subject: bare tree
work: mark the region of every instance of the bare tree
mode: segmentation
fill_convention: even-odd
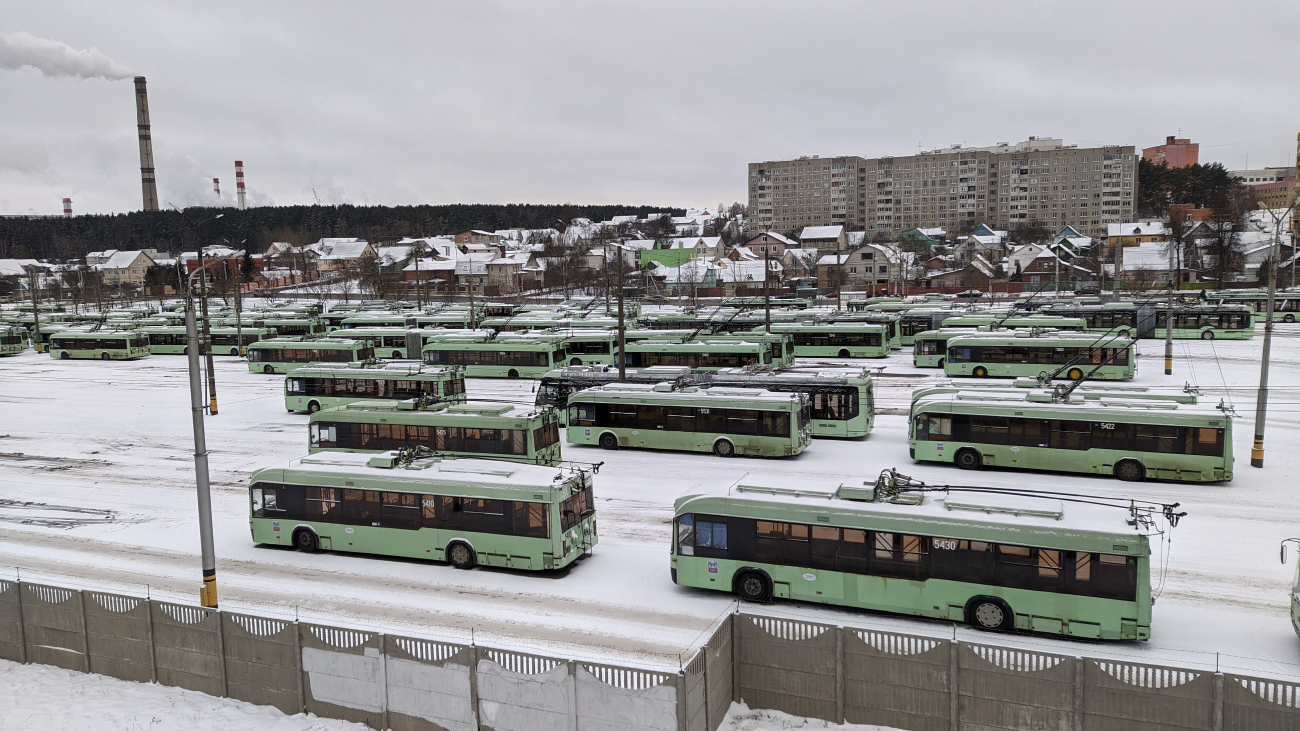
[[[1246,228],[1247,215],[1255,208],[1255,194],[1243,185],[1224,193],[1215,203],[1210,237],[1206,243],[1205,252],[1209,269],[1218,286],[1223,286],[1229,274],[1242,271],[1244,267],[1244,246],[1241,235]]]

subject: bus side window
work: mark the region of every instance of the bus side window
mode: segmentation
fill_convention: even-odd
[[[251,509],[253,517],[263,517],[264,506],[263,499],[263,488],[254,486],[251,490]]]
[[[678,518],[677,537],[678,535],[678,554],[685,556],[693,556],[695,543],[694,532],[694,517],[690,514],[684,514]]]

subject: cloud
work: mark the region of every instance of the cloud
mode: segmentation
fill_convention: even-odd
[[[35,68],[47,77],[101,78],[112,80],[128,79],[133,75],[130,70],[114,61],[95,48],[79,51],[59,41],[37,37],[23,31],[0,35],[0,68],[16,70],[26,67]]]

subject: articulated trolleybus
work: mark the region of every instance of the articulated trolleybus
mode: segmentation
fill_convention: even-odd
[[[462,403],[466,400],[463,368],[424,366],[417,363],[353,363],[334,365],[310,365],[295,369],[285,379],[285,403],[288,411],[315,413],[323,408],[331,408],[358,401],[424,398],[444,403]]]
[[[927,487],[888,472],[875,484],[803,489],[748,480],[732,487],[690,493],[676,500],[671,564],[673,580],[679,585],[731,592],[748,601],[791,599],[969,623],[984,630],[1019,630],[1093,639],[1144,640],[1150,637],[1152,597],[1149,536],[1181,517],[1168,506],[974,488]],[[888,488],[900,481],[917,488]]]
[[[675,390],[671,383],[655,384],[616,383],[591,388],[570,396],[566,441],[576,444],[598,444],[607,450],[623,447],[710,452],[722,457],[743,456],[789,457],[801,453],[810,443],[811,431],[807,395],[800,393],[778,393],[753,389],[687,387]]]
[[[591,475],[585,471],[483,460],[459,460],[441,457],[413,457],[392,451],[380,455],[326,452],[291,461],[288,466],[257,469],[250,478],[250,527],[254,543],[297,547],[301,551],[329,550],[444,561],[464,570],[479,565],[527,570],[545,570],[565,567],[590,551],[597,542]]]

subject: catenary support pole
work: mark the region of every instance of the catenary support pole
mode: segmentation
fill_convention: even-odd
[[[1250,463],[1252,467],[1260,468],[1264,467],[1264,439],[1267,408],[1271,339],[1273,330],[1276,288],[1276,273],[1278,258],[1273,254],[1268,261],[1269,273],[1264,334],[1259,387],[1258,386],[1254,434]]]
[[[1168,266],[1170,282],[1168,305],[1166,313],[1166,333],[1164,355],[1164,375],[1173,375],[1173,352],[1172,333],[1175,321],[1174,302],[1174,288],[1178,285],[1175,281],[1175,275],[1174,258],[1176,245],[1172,240],[1169,244],[1169,259]]]
[[[210,322],[208,304],[208,292],[203,249],[200,243],[198,254],[199,267],[197,271],[200,277],[201,291],[202,321],[202,347],[200,352],[205,354],[206,369],[209,397],[209,411],[211,415],[218,415],[215,376],[215,372],[210,331]]]
[[[194,459],[198,505],[203,580],[200,595],[201,606],[215,608],[218,604],[208,462],[204,429],[204,409],[199,360],[199,337],[195,313],[195,305],[192,295],[187,298],[185,314],[186,320],[187,356],[194,443]]]
[[[617,247],[616,251],[618,276],[617,281],[618,290],[617,294],[618,336],[617,340],[618,354],[618,365],[619,383],[626,382],[626,359],[624,355],[625,345],[624,283],[624,270],[623,247]]]
[[[40,321],[39,316],[37,267],[31,265],[28,269],[29,273],[29,287],[33,308],[33,337],[34,349],[37,353],[41,352]]]

